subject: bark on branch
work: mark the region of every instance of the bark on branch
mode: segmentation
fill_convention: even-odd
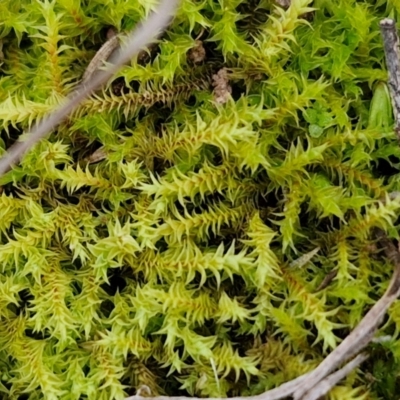
[[[399,38],[397,32],[395,21],[393,19],[385,18],[380,23],[381,33],[382,35],[388,73],[388,84],[390,91],[392,101],[395,124],[395,132],[400,140],[400,68],[399,45]]]

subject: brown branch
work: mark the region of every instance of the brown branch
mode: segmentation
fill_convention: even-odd
[[[108,33],[108,39],[101,47],[97,52],[89,64],[84,73],[82,80],[83,83],[87,83],[94,73],[98,71],[99,69],[110,56],[113,52],[113,51],[119,47],[119,37],[116,32],[111,28]]]
[[[329,286],[329,285],[332,281],[337,275],[338,274],[338,270],[336,269],[334,269],[327,274],[322,281],[315,291],[316,293],[323,290],[324,289]]]
[[[35,125],[29,133],[21,135],[21,140],[12,146],[4,156],[0,160],[0,177],[10,169],[12,165],[20,161],[23,155],[42,138],[48,134],[76,109],[83,100],[90,96],[93,91],[99,88],[113,76],[119,69],[142,49],[157,38],[157,37],[167,26],[174,14],[180,0],[162,0],[159,5],[157,10],[140,26],[133,31],[127,38],[126,45],[120,48],[116,53],[112,55],[109,61],[111,64],[108,68],[93,75],[86,81],[82,83],[72,95],[67,98],[63,106]]]
[[[396,28],[395,22],[393,19],[385,18],[380,23],[381,33],[382,35],[388,73],[388,85],[389,85],[392,102],[395,122],[395,131],[400,140],[400,69],[399,46],[399,39]]]

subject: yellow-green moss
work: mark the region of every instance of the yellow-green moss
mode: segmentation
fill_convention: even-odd
[[[157,46],[145,56],[124,67],[102,92],[82,104],[76,113],[25,156],[23,162],[0,180],[0,392],[4,399],[122,399],[146,383],[154,394],[188,394],[202,396],[228,396],[260,393],[312,369],[347,335],[387,286],[392,266],[376,253],[371,230],[381,226],[393,238],[398,236],[399,199],[389,200],[388,193],[400,190],[400,147],[392,131],[388,101],[370,101],[388,92],[381,89],[386,76],[378,19],[400,13],[400,3],[396,0],[294,0],[287,11],[266,0],[183,0],[177,16]],[[0,69],[0,115],[2,151],[13,143],[20,133],[63,101],[79,80],[110,26],[120,31],[130,30],[158,4],[148,0],[1,0],[0,5],[0,34],[4,56]],[[381,333],[392,335],[394,340],[375,346],[371,359],[331,392],[330,399],[394,399],[400,388],[399,307],[395,304]],[[212,75],[226,67],[232,89],[232,99],[220,106],[213,101]],[[206,59],[195,64],[189,53],[199,42],[206,48]],[[106,157],[91,165],[87,157],[101,146]],[[335,269],[338,274],[326,288],[317,292],[320,283]]]

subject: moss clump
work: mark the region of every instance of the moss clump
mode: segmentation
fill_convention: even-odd
[[[20,165],[1,178],[0,215],[0,390],[4,399],[122,399],[146,383],[154,394],[185,394],[216,397],[260,393],[314,368],[354,327],[386,287],[393,268],[377,252],[371,229],[378,226],[397,239],[400,200],[388,194],[400,190],[400,148],[391,128],[389,102],[371,99],[384,98],[386,73],[378,19],[400,13],[398,1],[294,0],[286,11],[267,0],[183,0],[177,16],[158,44],[126,66],[104,90],[87,101],[47,139],[30,151]],[[2,50],[0,84],[1,147],[3,151],[35,121],[60,104],[82,76],[86,66],[103,42],[108,27],[127,32],[158,3],[146,0],[41,0],[3,0],[0,4]],[[377,354],[331,392],[330,399],[393,398],[398,393],[400,306],[395,303],[381,332],[394,337],[373,351]],[[328,275],[335,278],[324,288],[319,287]],[[94,153],[103,156],[94,164]]]

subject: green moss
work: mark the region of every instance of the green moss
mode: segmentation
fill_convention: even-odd
[[[25,156],[21,164],[1,178],[0,215],[0,391],[5,399],[122,399],[146,383],[154,394],[187,394],[201,396],[228,396],[260,393],[314,368],[354,327],[386,287],[393,267],[377,253],[371,229],[378,226],[397,238],[400,199],[389,200],[388,193],[400,190],[400,149],[391,127],[390,106],[384,84],[386,73],[378,19],[400,13],[399,1],[295,0],[287,11],[266,0],[183,0],[177,16],[155,49],[124,67],[104,90],[81,105],[75,114]],[[0,4],[0,35],[3,53],[0,76],[0,114],[2,152],[38,119],[61,103],[74,88],[111,25],[121,31],[130,30],[156,6],[156,0],[59,0],[55,1],[3,0]],[[382,332],[394,337],[328,395],[333,399],[390,398],[392,389],[397,392],[400,350],[396,342],[400,326],[399,304],[392,306]],[[226,67],[233,97],[224,105],[214,102],[213,74]],[[194,63],[192,51],[198,46],[197,37],[206,49],[206,59]],[[87,160],[99,147],[106,157],[95,164]],[[317,290],[325,277],[336,269],[337,275],[326,288]]]

